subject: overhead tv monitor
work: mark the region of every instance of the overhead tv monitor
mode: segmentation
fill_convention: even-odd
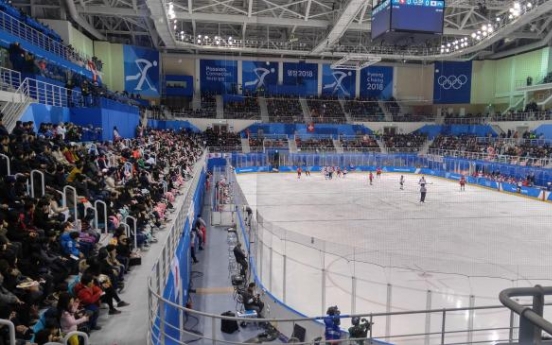
[[[389,32],[391,29],[391,0],[386,0],[376,5],[372,8],[371,19],[371,35],[372,41],[385,33]]]
[[[391,31],[401,31],[425,33],[436,34],[443,34],[445,3],[443,0],[392,0],[391,19]]]

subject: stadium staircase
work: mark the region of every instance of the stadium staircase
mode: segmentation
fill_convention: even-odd
[[[386,103],[380,100],[378,100],[378,104],[384,114],[385,118],[386,121],[391,122],[393,121],[393,116],[386,105]]]
[[[295,140],[295,138],[291,138],[287,140],[289,141],[288,142],[289,152],[292,153],[297,153],[298,151],[297,144]]]
[[[511,105],[505,109],[502,113],[502,115],[504,115],[511,111],[514,111],[520,108],[520,106],[523,107],[523,105],[525,98],[524,96],[521,96],[518,100],[513,103],[509,104]]]
[[[310,108],[308,104],[306,99],[300,97],[299,100],[303,113],[303,115],[305,123],[310,123],[312,122],[312,118],[310,114]]]
[[[216,95],[216,119],[224,119],[224,104],[222,95]]]
[[[345,102],[347,102],[343,99],[339,99],[339,102],[342,110],[345,116],[347,123],[353,123],[353,120],[349,112],[346,111]]]
[[[418,154],[421,155],[426,155],[430,147],[433,142],[433,140],[426,140],[422,145],[419,150]]]
[[[16,91],[12,95],[12,99],[4,104],[4,105],[0,110],[0,112],[4,115],[3,120],[4,125],[9,132],[11,132],[15,126],[16,123],[31,103],[36,102],[32,98],[28,96],[30,93],[30,85],[27,78],[20,85]]]
[[[344,153],[343,147],[340,140],[338,139],[332,139],[333,143],[335,149],[338,154]]]
[[[376,141],[380,149],[381,153],[385,154],[387,153],[387,149],[384,143],[381,139],[376,139]]]
[[[241,138],[241,141],[242,153],[250,153],[251,151],[249,140],[248,138]]]
[[[262,96],[259,96],[258,98],[258,102],[260,109],[261,121],[265,123],[266,123],[270,122],[269,118],[269,114],[268,109],[266,98]]]
[[[504,132],[504,131],[499,125],[495,124],[494,124],[490,126],[492,127],[491,128],[499,135],[503,134]]]

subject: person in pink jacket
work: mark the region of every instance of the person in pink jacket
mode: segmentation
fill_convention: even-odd
[[[74,299],[69,293],[65,292],[60,294],[57,307],[62,334],[66,335],[71,332],[78,330],[78,325],[89,321],[88,315],[79,313],[78,310],[79,302]],[[71,345],[79,345],[79,339],[77,335],[69,337],[68,344]]]

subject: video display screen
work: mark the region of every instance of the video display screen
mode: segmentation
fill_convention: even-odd
[[[391,30],[391,0],[386,0],[377,6],[373,8],[371,16],[371,38],[374,39],[387,32]]]
[[[428,33],[443,34],[445,2],[441,0],[392,0],[391,19],[391,31],[404,31]]]

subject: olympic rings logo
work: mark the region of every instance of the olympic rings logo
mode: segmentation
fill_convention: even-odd
[[[442,75],[438,77],[437,82],[439,86],[443,89],[447,90],[452,89],[457,90],[461,88],[468,82],[468,78],[466,75],[462,74],[457,76],[456,75],[444,76]]]

